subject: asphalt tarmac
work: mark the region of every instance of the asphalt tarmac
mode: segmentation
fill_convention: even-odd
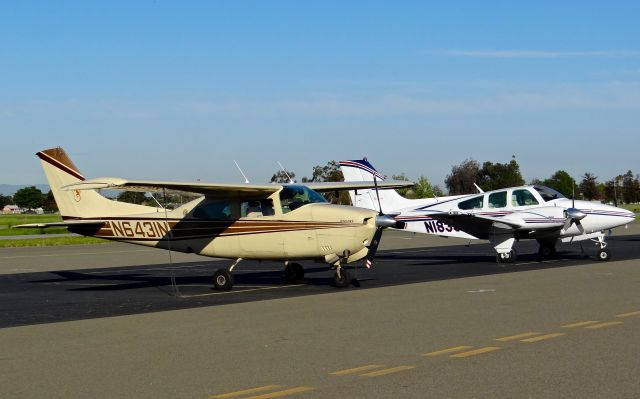
[[[75,247],[0,250],[0,377],[0,397],[137,397],[233,398],[438,397],[638,397],[640,393],[640,299],[637,294],[640,283],[640,234],[636,223],[628,231],[610,238],[611,262],[595,261],[593,244],[585,244],[586,258],[577,246],[562,246],[557,260],[538,262],[536,242],[518,242],[519,259],[515,264],[496,265],[490,246],[477,242],[468,247],[460,241],[394,232],[387,234],[372,270],[358,268],[359,288],[338,289],[330,286],[332,273],[322,264],[305,263],[306,279],[299,284],[282,285],[280,263],[242,262],[236,270],[236,287],[230,293],[211,290],[211,273],[230,262],[174,253],[170,264],[166,252],[119,244]]]

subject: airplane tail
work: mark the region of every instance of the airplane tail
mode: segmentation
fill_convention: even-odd
[[[94,190],[64,190],[60,188],[86,179],[84,177],[62,148],[58,147],[41,151],[36,154],[41,160],[42,166],[48,180],[49,185],[61,214],[64,220],[65,219],[104,217],[129,214],[135,214],[155,212],[157,208],[109,200]]]
[[[378,172],[369,161],[365,158],[361,160],[354,160],[340,161],[339,164],[344,177],[345,182],[356,181],[371,181],[375,179],[380,180],[384,180],[384,176]],[[411,206],[411,201],[403,197],[394,190],[379,190],[380,204],[384,212],[389,212],[393,210],[400,209]],[[353,206],[355,206],[380,211],[375,190],[369,189],[348,192]]]

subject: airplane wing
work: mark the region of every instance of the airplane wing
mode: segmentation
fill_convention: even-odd
[[[494,229],[509,230],[534,231],[561,229],[564,224],[562,221],[543,219],[524,219],[521,217],[515,217],[503,216],[499,217],[468,213],[461,213],[437,212],[429,215],[432,218],[443,222],[450,226],[461,230],[479,238],[487,237]]]
[[[379,181],[375,183],[372,181],[361,181],[357,182],[314,182],[300,183],[318,192],[337,191],[351,190],[374,189],[376,186],[380,189],[390,189],[410,187],[414,185],[414,183],[409,181]]]
[[[196,193],[206,195],[220,195],[231,196],[235,194],[251,195],[252,194],[266,194],[268,195],[277,191],[281,188],[281,184],[264,184],[260,185],[252,184],[232,184],[189,182],[154,181],[148,180],[134,180],[110,177],[105,177],[86,180],[62,187],[63,190],[72,190],[111,189],[142,192],[181,192]]]
[[[279,190],[283,186],[279,184],[233,184],[211,183],[134,180],[111,177],[106,177],[86,180],[62,187],[63,190],[71,190],[112,189],[143,192],[182,192],[197,193],[205,195],[221,195],[230,196],[236,194],[248,195],[255,194],[271,194]],[[347,190],[368,189],[374,188],[376,184],[372,181],[365,182],[310,182],[301,184],[319,192]],[[376,183],[380,189],[387,189],[413,186],[413,182],[403,181],[381,181]]]

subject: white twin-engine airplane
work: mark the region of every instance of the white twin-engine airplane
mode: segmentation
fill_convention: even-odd
[[[387,215],[394,215],[398,222],[395,227],[408,231],[442,236],[489,240],[496,251],[497,263],[510,263],[516,260],[516,252],[513,248],[514,242],[521,239],[536,239],[540,245],[538,254],[544,259],[554,256],[557,242],[569,243],[587,240],[593,240],[599,248],[598,259],[605,261],[610,259],[610,253],[606,248],[605,231],[627,224],[635,219],[635,214],[624,209],[594,202],[567,199],[560,193],[548,187],[536,185],[508,188],[468,195],[418,199],[406,199],[393,190],[386,190],[377,196],[376,192],[368,189],[349,192],[353,205],[374,210],[384,209]],[[360,181],[385,178],[366,159],[360,160],[341,161],[340,165],[345,181]]]
[[[330,264],[335,271],[334,284],[339,287],[346,287],[352,282],[342,264],[365,259],[369,265],[375,255],[383,228],[397,224],[394,219],[380,213],[355,207],[329,204],[318,192],[371,188],[394,188],[410,186],[409,182],[350,182],[291,184],[232,184],[136,180],[108,177],[86,180],[62,148],[51,148],[37,153],[64,222],[23,225],[19,227],[40,227],[63,226],[77,234],[207,256],[236,259],[232,266],[215,271],[213,282],[216,289],[229,290],[233,285],[232,269],[243,259],[283,261],[285,265],[285,282],[295,282],[302,278],[305,272],[300,264],[290,262],[300,260],[316,260]],[[104,197],[95,189],[110,189],[145,192],[186,192],[200,195],[200,197],[173,210],[114,201]]]

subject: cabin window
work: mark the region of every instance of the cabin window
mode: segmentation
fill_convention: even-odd
[[[274,210],[273,201],[270,199],[262,199],[260,200],[255,200],[245,201],[241,203],[241,217],[254,217],[271,216],[275,214]]]
[[[493,193],[489,194],[488,199],[488,207],[491,208],[501,208],[506,207],[507,203],[507,194],[506,190],[501,192]]]
[[[519,189],[513,191],[512,196],[512,205],[516,207],[519,206],[525,206],[536,205],[539,203],[534,196],[529,190],[525,189]]]
[[[458,204],[458,208],[462,210],[477,209],[482,208],[483,206],[483,200],[484,196],[479,196],[461,202]]]
[[[229,219],[232,217],[231,204],[229,201],[205,201],[200,204],[194,209],[192,214],[194,218],[203,219]]]
[[[287,213],[307,204],[312,203],[323,203],[327,202],[325,198],[314,190],[312,190],[305,186],[297,185],[285,185],[280,193],[280,200],[283,213]]]

